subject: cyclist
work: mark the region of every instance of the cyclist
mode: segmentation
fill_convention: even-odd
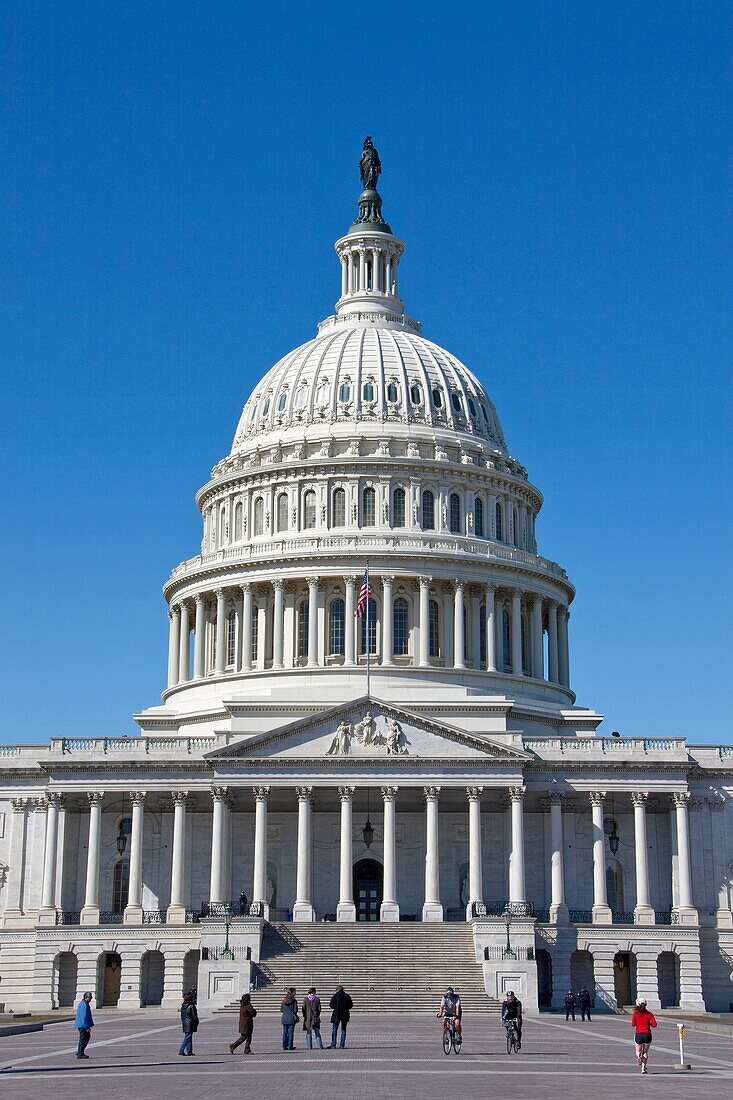
[[[522,1012],[522,1004],[520,1000],[516,998],[514,992],[510,990],[502,1004],[501,1011],[501,1018],[505,1028],[509,1021],[514,1021],[517,1031],[517,1049],[521,1049],[522,1027],[523,1023]]]
[[[461,1025],[462,1009],[460,998],[453,987],[448,987],[441,999],[439,1010],[437,1014],[443,1021],[443,1030],[445,1030],[449,1017],[454,1020],[456,1035],[460,1043],[462,1039]]]

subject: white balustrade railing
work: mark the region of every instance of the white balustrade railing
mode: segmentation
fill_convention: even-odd
[[[686,738],[674,738],[578,737],[570,735],[563,737],[545,737],[528,735],[521,739],[525,748],[539,752],[558,752],[562,754],[574,754],[582,752],[594,752],[601,754],[643,753],[658,752],[687,754]],[[733,754],[733,745],[729,751]]]

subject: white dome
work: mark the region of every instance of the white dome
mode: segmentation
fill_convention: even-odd
[[[403,326],[371,314],[365,323],[350,318],[339,323],[335,318],[317,337],[284,356],[261,380],[245,404],[234,439],[232,452],[248,449],[248,444],[264,436],[298,426],[364,421],[421,425],[475,436],[487,441],[493,449],[506,453],[506,442],[494,405],[473,373],[452,354]]]

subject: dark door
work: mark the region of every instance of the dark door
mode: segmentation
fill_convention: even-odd
[[[103,1007],[116,1007],[120,998],[121,978],[121,957],[116,953],[107,953],[105,957],[103,984]]]
[[[365,859],[358,862],[354,868],[354,893],[357,921],[380,921],[380,909],[383,893],[383,869],[379,863],[370,859]]]
[[[631,964],[630,954],[625,952],[620,952],[615,956],[614,963],[614,973],[615,997],[618,1005],[623,1006],[627,1006],[633,1003],[632,997]]]

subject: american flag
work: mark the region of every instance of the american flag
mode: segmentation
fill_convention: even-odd
[[[367,608],[367,601],[373,594],[369,581],[368,570],[365,573],[359,595],[355,614],[355,618],[363,616]]]

